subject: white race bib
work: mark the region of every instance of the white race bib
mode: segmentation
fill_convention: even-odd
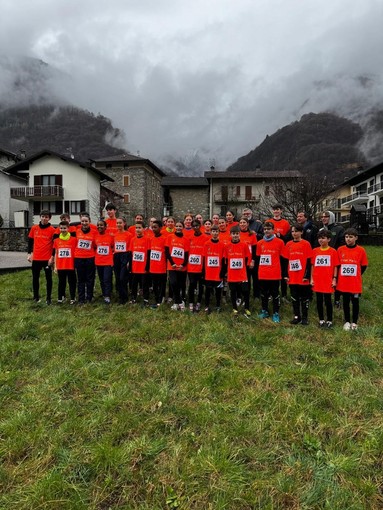
[[[271,255],[261,255],[259,265],[264,266],[271,266]]]
[[[207,266],[210,267],[219,267],[219,257],[217,256],[208,256],[207,259]]]
[[[58,251],[58,258],[71,258],[71,249],[69,248],[59,248]]]
[[[151,250],[150,257],[151,260],[156,261],[161,261],[162,259],[162,252],[157,250]]]
[[[301,262],[298,258],[297,260],[290,260],[289,263],[289,267],[290,271],[294,272],[295,271],[300,271],[302,268]]]
[[[184,258],[184,249],[182,248],[174,247],[172,248],[171,257],[180,258]]]
[[[330,255],[317,255],[315,259],[315,264],[313,264],[317,267],[330,267],[331,263],[331,259]]]
[[[145,258],[145,256],[144,252],[133,252],[133,261],[140,262],[144,262]]]
[[[341,267],[341,275],[344,276],[353,276],[353,277],[357,276],[357,265],[355,264],[342,264]]]
[[[77,244],[77,248],[79,249],[90,250],[92,245],[92,241],[90,240],[83,239],[79,239]]]
[[[115,242],[115,252],[126,252],[126,242]]]
[[[201,255],[190,255],[189,258],[189,264],[194,265],[200,265],[202,260],[202,259]]]
[[[110,247],[108,246],[97,246],[97,254],[102,256],[106,256],[109,255],[109,251]]]
[[[243,259],[241,258],[234,258],[230,259],[230,268],[233,269],[242,269],[243,267]]]

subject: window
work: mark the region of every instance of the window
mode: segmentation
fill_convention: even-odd
[[[227,202],[228,200],[228,186],[221,186],[221,189],[222,201]]]
[[[41,210],[49,210],[52,215],[58,214],[62,214],[63,210],[63,203],[60,201],[46,201],[42,202],[34,202],[33,205],[33,214],[36,215],[40,215]]]
[[[128,194],[124,194],[124,202],[125,204],[129,204],[130,202],[130,194],[126,193]]]
[[[54,175],[42,175],[42,185],[45,186],[54,186],[56,183],[56,176]]]
[[[129,163],[124,162],[126,163],[123,164],[123,168],[125,169],[129,167]]]
[[[112,169],[112,164],[111,163],[107,163],[105,166],[106,169]]]
[[[123,186],[125,187],[129,187],[130,185],[130,176],[128,175],[123,175]]]
[[[250,201],[252,200],[252,186],[245,186],[245,200]]]
[[[83,210],[81,201],[72,201],[70,202],[70,206],[69,213],[72,214],[77,214],[81,212]]]

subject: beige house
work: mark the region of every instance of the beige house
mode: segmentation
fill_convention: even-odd
[[[285,180],[286,184],[292,181],[299,179],[302,175],[297,171],[283,171],[279,172],[271,171],[262,171],[258,169],[246,172],[220,172],[212,169],[204,174],[209,183],[209,205],[210,215],[217,214],[224,215],[228,209],[240,216],[244,208],[249,207],[254,211],[256,216],[269,214],[271,206],[276,200],[273,190],[274,182],[283,183]]]
[[[93,161],[95,168],[106,174],[111,178],[109,182],[105,183],[104,187],[114,192],[114,203],[119,211],[119,215],[124,215],[129,223],[131,224],[136,214],[142,214],[145,218],[156,217],[161,217],[163,212],[163,201],[161,185],[161,180],[166,174],[148,159],[143,158],[126,153],[120,155],[102,158]]]
[[[10,197],[23,203],[28,215],[25,226],[38,223],[41,210],[48,209],[52,214],[52,224],[58,224],[60,214],[67,211],[72,217],[72,221],[78,220],[78,214],[82,211],[88,211],[94,221],[100,216],[100,183],[111,182],[112,178],[90,165],[48,150],[44,150],[9,167],[6,171],[11,175],[24,178],[27,183],[23,186],[10,187]]]

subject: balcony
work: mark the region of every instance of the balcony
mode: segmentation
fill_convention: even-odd
[[[56,185],[38,185],[40,186],[28,187],[12,187],[10,190],[11,198],[26,201],[47,201],[62,200],[64,197],[64,190],[62,186]]]
[[[383,182],[380,182],[368,188],[368,194],[371,195],[382,196],[383,194]]]
[[[367,188],[366,190],[357,192],[342,198],[341,200],[342,202],[342,206],[350,206],[358,204],[365,204],[368,200]]]
[[[367,215],[370,216],[379,216],[383,215],[383,205],[378,205],[380,206],[375,206],[367,209]]]
[[[259,203],[261,196],[259,195],[236,194],[232,193],[225,193],[219,192],[214,194],[214,202],[218,204],[219,203],[225,204],[248,203]]]

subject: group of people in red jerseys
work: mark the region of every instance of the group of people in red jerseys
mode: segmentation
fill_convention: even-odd
[[[237,222],[231,210],[223,217],[215,215],[204,222],[201,215],[186,214],[182,221],[169,216],[162,221],[151,218],[147,229],[141,215],[136,216],[134,225],[128,228],[124,218],[118,218],[113,203],[106,206],[106,218],[98,220],[97,225],[91,224],[89,213],[80,213],[80,224],[69,224],[69,215],[62,215],[59,227],[55,228],[49,223],[51,216],[49,211],[42,211],[39,224],[32,227],[29,234],[28,259],[32,264],[34,301],[40,301],[39,284],[41,270],[44,269],[47,286],[47,303],[51,304],[52,284],[52,267],[58,276],[58,302],[62,303],[66,298],[66,288],[68,283],[71,304],[76,304],[76,291],[79,304],[91,303],[94,298],[95,277],[97,272],[104,302],[109,305],[112,299],[113,275],[120,304],[136,303],[141,289],[143,305],[158,309],[165,300],[166,290],[169,282],[168,299],[173,310],[184,310],[187,297],[190,312],[199,312],[202,308],[203,292],[205,296],[204,311],[211,314],[211,303],[214,296],[216,310],[220,312],[223,293],[229,288],[233,316],[238,316],[242,304],[244,317],[250,318],[250,291],[252,285],[254,296],[261,298],[261,310],[258,317],[264,319],[270,317],[274,323],[280,323],[280,284],[289,284],[294,317],[289,323],[307,325],[312,289],[316,295],[317,309],[320,327],[333,327],[332,295],[335,289],[342,293],[345,319],[344,330],[357,330],[359,311],[359,298],[362,291],[362,275],[368,264],[365,250],[356,244],[358,234],[353,228],[345,231],[345,245],[336,250],[330,246],[331,232],[323,228],[317,235],[319,246],[315,248],[303,238],[304,228],[298,223],[291,227],[288,221],[281,217],[282,206],[275,205],[273,217],[262,223],[245,214]],[[150,289],[154,292],[155,303],[149,305]],[[270,300],[272,305],[272,314],[268,313]],[[326,309],[326,321],[324,314],[324,304]]]

